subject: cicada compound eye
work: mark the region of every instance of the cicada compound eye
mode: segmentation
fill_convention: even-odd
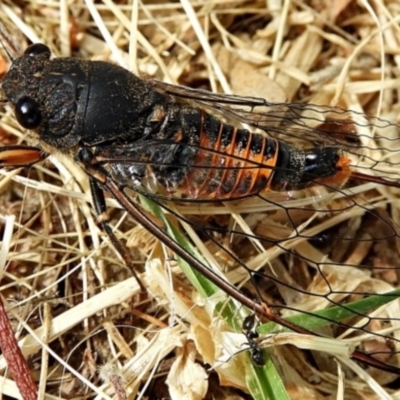
[[[37,129],[41,122],[41,114],[38,103],[32,98],[27,96],[22,96],[18,101],[15,107],[15,112],[16,118],[21,126],[27,129]]]
[[[34,57],[39,55],[46,54],[50,59],[51,53],[50,48],[44,44],[40,43],[36,43],[27,47],[25,51],[24,50],[24,55],[32,56]]]

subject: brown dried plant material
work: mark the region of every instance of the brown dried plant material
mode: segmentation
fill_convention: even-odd
[[[182,348],[177,350],[176,359],[172,365],[166,381],[172,398],[185,398],[189,400],[199,400],[203,399],[207,392],[208,386],[207,374],[204,369],[200,364],[195,362],[196,351],[190,342],[186,342]]]
[[[220,65],[223,72],[229,79],[231,86],[232,92],[238,95],[245,96],[249,96],[263,98],[269,101],[278,103],[286,101],[286,95],[284,91],[275,81],[271,79],[264,73],[260,72],[256,65],[254,65],[244,60],[238,55],[229,51],[218,43],[216,43],[213,47],[217,60]]]
[[[340,14],[345,11],[348,6],[353,2],[355,1],[351,0],[339,0],[330,4],[330,7],[327,8],[330,13],[330,20],[333,22],[337,19]],[[328,2],[325,3],[328,4]]]
[[[127,396],[124,387],[124,382],[122,374],[118,370],[118,369],[115,365],[107,364],[102,366],[99,372],[99,376],[106,382],[108,382],[114,387],[115,395],[117,400],[126,400]]]

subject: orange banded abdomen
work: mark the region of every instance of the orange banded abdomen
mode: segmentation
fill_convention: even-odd
[[[340,146],[323,146],[300,149],[288,143],[251,132],[246,129],[239,129],[225,123],[201,110],[201,120],[198,137],[198,149],[193,163],[190,167],[186,177],[179,186],[179,190],[191,199],[226,200],[251,196],[267,190],[281,191],[286,190],[298,190],[313,184],[320,184],[333,185],[342,184],[350,175],[349,163],[347,157],[343,156]]]
[[[272,178],[278,155],[279,141],[270,138],[266,138],[261,135],[252,133],[246,129],[239,129],[223,123],[209,114],[202,112],[197,154],[186,178],[180,185],[180,190],[187,193],[190,198],[215,199],[228,199],[246,197],[257,193],[267,188]]]

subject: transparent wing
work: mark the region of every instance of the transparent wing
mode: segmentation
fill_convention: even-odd
[[[301,103],[270,103],[264,99],[258,98],[224,94],[217,94],[205,90],[193,89],[181,86],[173,85],[158,81],[151,81],[156,89],[161,92],[175,97],[178,101],[188,103],[196,107],[202,108],[224,120],[248,125],[259,129],[274,138],[295,143],[303,143],[303,146],[328,145],[341,145],[349,152],[357,152],[361,140],[365,149],[367,141],[372,139],[384,142],[380,144],[385,149],[393,149],[398,146],[400,138],[396,137],[389,137],[383,130],[390,128],[398,129],[399,125],[380,118],[368,116],[364,114],[338,107]]]

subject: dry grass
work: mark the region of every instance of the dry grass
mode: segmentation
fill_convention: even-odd
[[[113,199],[107,199],[117,236],[126,243],[149,290],[144,295],[103,232],[99,230],[90,205],[90,192],[86,174],[68,158],[55,154],[44,163],[25,170],[0,173],[0,227],[3,237],[0,255],[1,289],[18,341],[40,387],[40,398],[145,398],[202,399],[249,398],[248,392],[260,399],[267,390],[250,385],[261,382],[243,349],[244,335],[231,332],[239,327],[247,311],[239,305],[230,308],[231,321],[220,316],[215,305],[226,300],[222,293],[205,299],[191,287],[170,251],[123,211]],[[111,60],[142,76],[220,92],[265,98],[272,102],[298,101],[336,106],[379,116],[397,124],[399,89],[400,5],[397,0],[368,1],[290,1],[278,2],[227,0],[169,3],[163,1],[129,4],[107,0],[95,4],[91,1],[60,2],[1,2],[0,17],[21,53],[29,42],[45,42],[57,57],[77,56],[93,60]],[[264,271],[257,281],[266,302],[289,306],[279,310],[284,318],[294,314],[293,309],[311,312],[339,303],[363,299],[352,292],[381,293],[392,291],[398,283],[398,190],[366,183],[333,192],[322,186],[297,193],[269,194],[269,202],[251,199],[236,203],[176,205],[175,210],[196,223],[225,228],[213,238],[233,251],[238,258],[254,271]],[[365,318],[346,319],[347,328],[327,325],[313,329],[334,339],[311,337],[294,333],[266,335],[260,343],[270,350],[290,398],[395,398],[395,376],[354,363],[348,356],[358,344],[366,352],[382,351],[382,359],[397,365],[398,342],[398,327],[399,305],[398,300],[380,309],[365,311]],[[398,128],[389,127],[383,131],[357,131],[365,153],[353,155],[352,164],[364,172],[398,179]],[[181,226],[204,260],[233,283],[256,295],[248,271],[188,224]],[[1,116],[0,144],[37,143],[19,128],[9,107]],[[5,360],[0,357],[0,367],[4,375],[0,391],[11,398],[19,395],[12,377],[7,375]],[[254,235],[254,240],[241,240],[226,233],[227,226]],[[332,235],[349,234],[359,240],[339,242],[328,238]],[[260,237],[287,239],[278,246],[266,244]],[[292,207],[291,220],[298,229],[288,226],[288,215],[284,207]],[[4,55],[0,67],[2,77],[9,67]],[[307,240],[309,236],[328,237],[326,243]],[[283,284],[276,285],[264,277],[279,279]],[[324,212],[305,212],[307,206]],[[368,323],[368,332],[356,328]],[[380,160],[379,169],[370,158]],[[380,235],[391,239],[371,240]],[[379,331],[385,338],[372,335]],[[361,263],[369,268],[356,268]]]

